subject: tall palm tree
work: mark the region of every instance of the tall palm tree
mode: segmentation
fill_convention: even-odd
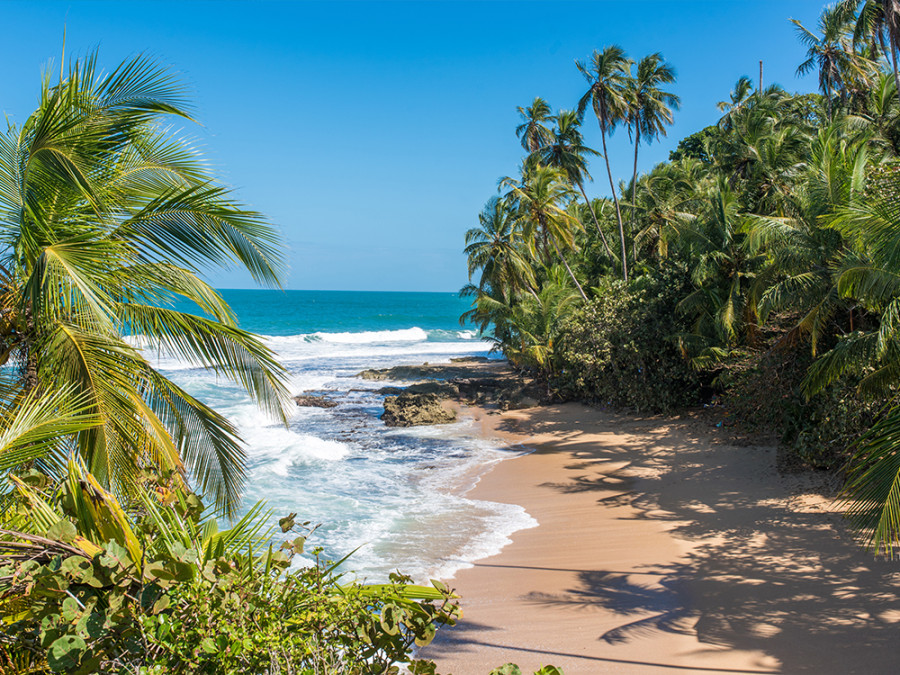
[[[869,41],[873,47],[877,43],[886,58],[890,57],[891,67],[895,81],[896,91],[900,91],[900,74],[898,70],[897,53],[900,48],[900,2],[896,0],[841,0],[839,7],[847,17],[856,15],[853,38],[855,42]]]
[[[198,366],[210,368],[240,384],[271,413],[284,420],[289,399],[283,369],[262,341],[237,327],[235,316],[217,292],[199,278],[199,271],[218,265],[243,265],[258,281],[277,286],[282,265],[279,236],[263,217],[242,207],[217,183],[188,144],[163,125],[167,118],[192,120],[180,85],[167,71],[141,55],[129,60],[107,75],[99,72],[96,53],[73,63],[56,84],[44,79],[38,109],[19,127],[11,126],[0,140],[0,354],[17,364],[25,391],[40,393],[61,387],[88,401],[90,409],[103,423],[75,434],[75,447],[89,470],[104,484],[121,493],[129,492],[141,469],[151,464],[190,477],[227,512],[237,505],[244,474],[244,450],[233,425],[150,366],[139,346],[171,353]],[[199,315],[176,311],[170,306],[175,298],[191,302]]]
[[[576,66],[589,83],[589,88],[579,101],[577,109],[578,115],[582,118],[589,105],[596,115],[601,133],[604,160],[606,165],[610,188],[615,207],[620,238],[623,279],[628,280],[627,249],[623,222],[620,205],[609,162],[606,138],[625,117],[627,106],[625,89],[631,63],[622,48],[616,45],[606,47],[603,51],[594,51],[589,64],[584,64],[576,61]]]
[[[581,227],[581,223],[566,209],[574,194],[572,189],[559,169],[539,165],[525,173],[520,181],[505,177],[501,182],[501,186],[510,188],[509,196],[519,208],[523,222],[523,229],[526,239],[536,249],[540,246],[544,251],[545,263],[549,267],[549,247],[553,249],[557,260],[562,263],[573,283],[584,300],[588,299],[570,267],[560,247],[567,249],[575,248],[574,230]]]
[[[591,202],[585,193],[584,178],[592,179],[588,170],[587,156],[598,156],[599,153],[585,145],[580,129],[580,121],[576,111],[561,110],[554,118],[555,124],[552,134],[552,141],[538,151],[541,162],[549,166],[555,167],[563,171],[570,183],[576,186],[584,199],[605,248],[611,259],[615,259]]]
[[[853,52],[848,33],[849,24],[846,14],[840,7],[831,6],[825,8],[818,22],[818,28],[821,34],[817,35],[805,27],[798,20],[790,19],[796,28],[800,40],[807,48],[807,59],[797,67],[797,75],[804,75],[814,69],[818,69],[819,77],[819,86],[826,99],[829,120],[833,117],[833,98],[835,91],[844,96],[845,74],[851,72],[860,73],[860,57]]]
[[[665,62],[661,54],[657,52],[645,56],[637,63],[635,76],[627,78],[625,95],[627,106],[625,121],[634,142],[634,154],[632,184],[631,222],[632,238],[634,238],[635,208],[637,189],[637,168],[639,147],[642,140],[649,144],[661,135],[666,136],[666,125],[673,124],[673,110],[677,110],[680,104],[679,96],[660,88],[664,85],[674,83],[676,77],[674,69]]]
[[[519,138],[523,148],[530,153],[534,153],[552,141],[552,134],[547,124],[552,121],[551,109],[548,103],[540,97],[536,97],[530,107],[516,107],[523,122],[516,129],[516,133]]]

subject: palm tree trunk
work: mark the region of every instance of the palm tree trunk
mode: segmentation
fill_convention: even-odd
[[[612,251],[609,245],[596,216],[593,206],[587,196],[583,186],[583,183],[579,181],[577,184],[582,195],[588,207],[603,244],[608,254],[613,261],[615,261],[615,255]]]
[[[890,50],[892,62],[892,68],[894,76],[897,89],[897,94],[900,98],[900,73],[898,73],[898,68],[896,52],[894,41],[892,38],[891,42],[891,46]]]
[[[637,167],[639,146],[640,140],[640,126],[637,121],[635,124],[635,144],[633,168],[632,193],[632,207],[630,223],[630,235],[632,240],[633,260],[636,264],[637,256],[635,231],[636,217]]]
[[[558,257],[559,257],[573,282],[577,288],[582,298],[587,302],[588,298],[584,292],[582,287],[577,280],[564,256],[562,254],[554,240],[553,243],[553,247]]]
[[[619,203],[614,185],[608,158],[605,129],[601,123],[601,134],[603,149],[603,154],[607,171],[610,186],[615,206],[618,226],[619,230],[621,247],[623,272],[623,278],[627,283],[628,279],[627,252],[623,222]]]

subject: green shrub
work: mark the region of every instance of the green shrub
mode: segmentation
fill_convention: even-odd
[[[219,531],[214,520],[205,517],[198,498],[166,480],[150,486],[136,505],[126,510],[81,467],[70,462],[68,479],[51,499],[45,491],[17,480],[18,506],[40,532],[0,531],[0,668],[7,663],[26,664],[33,672],[262,675],[268,673],[371,675],[396,672],[396,664],[405,663],[422,675],[435,672],[433,663],[412,661],[412,647],[429,644],[439,626],[454,623],[458,613],[455,595],[439,582],[417,587],[406,576],[392,575],[388,584],[368,585],[343,580],[335,565],[322,560],[315,550],[313,566],[291,570],[313,528],[295,523],[293,514],[280,521],[282,533],[291,537],[277,550],[265,544],[271,534],[262,527],[269,516],[258,507],[229,530]]]
[[[841,468],[849,458],[849,450],[859,437],[874,424],[891,400],[884,398],[865,398],[856,391],[859,377],[849,377],[837,382],[809,399],[803,395],[802,384],[813,359],[808,341],[786,346],[779,343],[780,333],[769,336],[760,351],[749,351],[725,364],[718,378],[724,387],[723,399],[732,419],[743,429],[752,432],[776,433],[786,450],[812,468],[833,470]]]
[[[629,286],[616,280],[596,290],[597,297],[577,311],[561,328],[558,349],[558,377],[554,383],[564,396],[590,400],[609,405],[631,408],[640,411],[669,412],[698,402],[701,381],[679,349],[675,336],[686,328],[676,311],[677,302],[687,293],[689,278],[684,270],[671,268],[643,278]]]

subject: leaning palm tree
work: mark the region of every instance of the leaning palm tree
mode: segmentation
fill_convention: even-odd
[[[587,157],[599,155],[596,151],[585,145],[580,129],[580,121],[576,111],[561,110],[554,118],[555,124],[552,134],[552,141],[538,151],[540,161],[547,166],[555,167],[563,171],[571,184],[576,186],[584,199],[601,239],[603,245],[611,260],[616,260],[597,217],[593,205],[586,194],[584,186],[585,178],[591,179],[588,169]]]
[[[552,141],[552,133],[546,124],[552,120],[550,105],[542,98],[536,97],[530,107],[516,107],[523,122],[516,129],[516,133],[519,138],[523,148],[530,153],[534,153]]]
[[[209,368],[239,383],[271,413],[283,420],[288,400],[284,371],[261,340],[239,328],[232,310],[198,274],[213,265],[244,266],[258,282],[277,286],[282,264],[278,234],[259,214],[243,208],[214,179],[188,143],[164,126],[166,118],[192,120],[181,85],[165,70],[141,55],[125,62],[109,74],[99,72],[96,53],[73,63],[56,84],[44,79],[38,109],[21,124],[0,135],[0,355],[16,364],[25,392],[43,393],[62,386],[86,401],[103,423],[74,434],[74,448],[94,476],[117,492],[129,492],[142,468],[152,465],[192,477],[220,508],[231,511],[237,504],[244,475],[244,450],[233,425],[152,367],[140,347],[171,353],[197,366]],[[197,315],[172,309],[176,298],[195,306]]]
[[[642,140],[649,144],[661,135],[666,136],[666,126],[673,124],[673,110],[677,110],[681,102],[678,96],[659,87],[675,82],[675,70],[665,62],[661,54],[657,52],[646,56],[637,63],[635,75],[626,81],[626,124],[634,142],[634,154],[632,184],[631,225],[633,239],[636,213],[637,175],[638,151]]]
[[[601,133],[604,160],[606,165],[610,188],[615,207],[620,238],[623,279],[628,280],[627,250],[623,222],[616,189],[613,179],[609,162],[606,138],[625,117],[627,106],[625,94],[626,80],[629,74],[631,62],[621,47],[613,44],[602,51],[594,51],[589,64],[584,64],[576,61],[576,66],[588,82],[589,87],[578,103],[577,112],[581,119],[590,104],[597,118]]]

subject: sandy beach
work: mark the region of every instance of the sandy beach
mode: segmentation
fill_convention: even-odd
[[[499,463],[469,494],[476,498],[523,505],[540,524],[537,528],[519,531],[500,553],[458,573],[452,583],[463,598],[464,618],[456,628],[444,631],[422,655],[437,660],[441,674],[484,675],[501,663],[516,662],[527,674],[544,664],[558,665],[569,675],[600,673],[892,673],[898,671],[900,618],[900,563],[875,559],[858,549],[830,498],[834,489],[825,475],[810,473],[779,474],[774,447],[737,447],[719,439],[716,430],[690,419],[644,418],[611,414],[573,403],[494,414],[472,407],[463,412],[477,416],[486,435],[535,448],[534,453]]]

